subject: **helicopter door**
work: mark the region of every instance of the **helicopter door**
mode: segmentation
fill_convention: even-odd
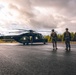
[[[34,38],[34,42],[40,42],[39,39],[40,38],[36,35]]]
[[[30,43],[33,43],[33,36],[30,36]]]

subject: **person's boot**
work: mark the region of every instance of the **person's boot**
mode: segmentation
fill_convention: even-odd
[[[68,48],[64,49],[67,51],[68,51]]]
[[[58,49],[57,47],[56,50]]]
[[[54,47],[53,50],[55,50]]]
[[[55,50],[55,47],[53,47],[53,50]]]
[[[71,51],[71,48],[69,48],[69,51]]]

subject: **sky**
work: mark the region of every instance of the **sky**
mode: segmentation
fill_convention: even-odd
[[[74,32],[76,32],[76,0],[0,0],[0,33],[5,33],[5,35],[8,31],[12,30],[21,29],[30,30],[28,29],[33,29],[37,31],[37,30],[40,31],[38,30],[42,31],[46,31],[49,30],[54,29],[59,33],[63,33],[65,30],[65,28],[69,28],[69,31]]]

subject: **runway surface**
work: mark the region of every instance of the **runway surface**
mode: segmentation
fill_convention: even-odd
[[[21,45],[23,44],[15,43],[0,43],[0,75],[76,75],[76,44],[71,44],[72,48],[70,52],[67,52],[65,49],[65,45],[61,43],[58,44],[58,49],[57,51],[53,51],[52,48],[52,44],[50,43],[45,45],[41,44],[36,44],[25,46]]]

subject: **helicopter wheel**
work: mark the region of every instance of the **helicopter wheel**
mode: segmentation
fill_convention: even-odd
[[[29,43],[26,43],[27,46]]]
[[[46,44],[46,42],[43,43]]]
[[[22,44],[25,45],[25,43]]]

